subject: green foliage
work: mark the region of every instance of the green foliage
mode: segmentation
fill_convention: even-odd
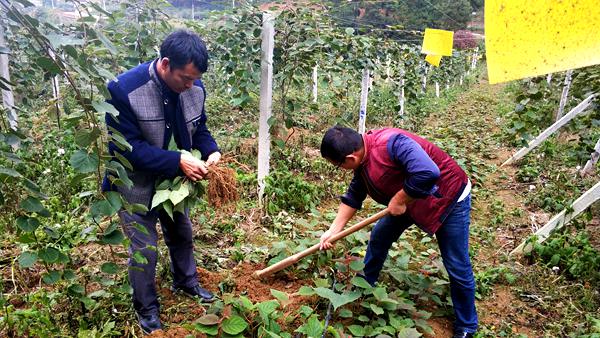
[[[587,280],[597,285],[600,283],[600,256],[597,250],[591,245],[589,236],[585,231],[581,230],[574,233],[565,232],[559,235],[556,234],[551,238],[541,244],[537,243],[534,246],[533,256],[542,261],[550,268],[557,267],[563,273],[570,278]]]
[[[267,201],[267,210],[271,213],[276,213],[282,210],[288,211],[305,212],[318,205],[323,194],[319,187],[315,184],[307,181],[302,173],[294,173],[290,171],[285,171],[277,170],[271,172],[266,179],[265,197]]]
[[[157,208],[165,210],[172,220],[175,211],[183,214],[198,202],[205,192],[202,182],[195,183],[190,181],[185,177],[178,176],[172,179],[166,179],[161,181],[157,181],[153,198],[151,204],[151,209]],[[191,153],[184,150],[179,150],[183,153],[189,154],[200,160],[201,156],[200,152],[194,149]]]

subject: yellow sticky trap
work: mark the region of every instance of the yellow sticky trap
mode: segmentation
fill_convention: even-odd
[[[430,54],[444,56],[452,56],[453,36],[453,32],[444,30],[426,28],[421,52],[425,54]]]
[[[442,56],[440,55],[438,55],[428,54],[425,58],[426,61],[432,65],[436,67],[439,67]]]
[[[600,8],[598,0],[540,1],[505,0],[485,0],[485,36],[489,83],[502,82],[583,67],[600,63]]]

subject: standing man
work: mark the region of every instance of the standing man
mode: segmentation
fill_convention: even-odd
[[[208,172],[208,166],[216,164],[221,156],[217,145],[206,126],[206,117],[204,107],[206,92],[200,79],[202,74],[208,70],[208,55],[206,46],[199,36],[189,31],[181,30],[170,33],[160,46],[160,58],[140,65],[118,76],[117,81],[112,81],[107,85],[112,98],[108,102],[120,112],[116,119],[107,113],[106,121],[109,131],[113,128],[122,134],[132,147],[131,151],[123,151],[111,142],[108,147],[111,154],[118,152],[130,162],[133,168],[128,174],[134,185],[130,188],[112,185],[114,178],[108,172],[103,183],[104,190],[118,190],[129,203],[138,203],[149,207],[155,190],[155,184],[158,179],[184,175],[193,181],[203,179]],[[215,299],[213,295],[199,285],[193,251],[192,225],[188,217],[188,211],[183,214],[175,212],[173,221],[165,211],[153,209],[146,213],[130,214],[122,209],[119,214],[124,231],[130,241],[129,278],[133,291],[133,303],[141,328],[146,334],[162,328],[159,317],[159,305],[155,283],[158,235],[155,223],[160,220],[164,238],[170,254],[173,279],[172,290],[209,302]],[[167,149],[172,137],[179,149],[199,149],[205,163],[191,156]],[[141,253],[147,262],[141,262],[132,258],[135,252]],[[146,231],[139,231],[140,225]]]
[[[454,325],[454,338],[473,337],[478,325],[478,320],[475,305],[475,283],[470,260],[468,244],[471,200],[470,194],[471,184],[466,174],[450,156],[433,144],[418,136],[400,129],[392,128],[369,131],[362,136],[352,129],[336,126],[326,131],[321,144],[321,155],[336,166],[354,171],[354,176],[346,193],[342,197],[337,215],[329,230],[322,235],[320,241],[321,250],[332,248],[331,236],[341,231],[361,206],[367,194],[379,203],[387,205],[390,214],[378,221],[371,232],[365,258],[364,278],[374,286],[392,245],[410,225],[415,224],[431,235],[436,235],[443,262],[450,278],[450,290],[456,319]]]

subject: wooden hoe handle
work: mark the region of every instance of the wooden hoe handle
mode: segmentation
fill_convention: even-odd
[[[264,277],[281,270],[296,263],[301,259],[319,250],[320,242],[311,247],[293,255],[273,265],[261,270],[255,272],[253,276],[260,277]],[[332,236],[329,243],[333,243],[355,232],[380,219],[388,214],[388,209],[386,208],[354,225]]]

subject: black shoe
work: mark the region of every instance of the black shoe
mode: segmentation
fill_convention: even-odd
[[[467,332],[463,331],[455,331],[452,337],[453,338],[472,338],[474,337],[474,333]]]
[[[203,288],[198,285],[195,286],[190,288],[184,287],[176,288],[172,287],[171,290],[174,292],[181,292],[190,297],[198,297],[203,302],[213,302],[215,299],[214,295],[209,291]]]
[[[145,315],[145,316],[136,313],[138,320],[139,325],[142,330],[144,334],[149,334],[157,330],[161,330],[162,328],[160,320],[158,314]]]

